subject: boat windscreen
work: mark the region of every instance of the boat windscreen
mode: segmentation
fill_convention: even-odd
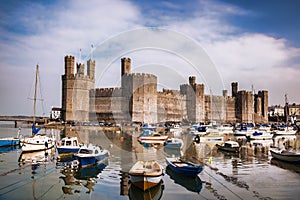
[[[80,149],[79,153],[84,154],[92,154],[92,150],[84,149]]]

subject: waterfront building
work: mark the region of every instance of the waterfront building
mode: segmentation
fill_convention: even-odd
[[[50,116],[50,120],[60,120],[61,118],[61,108],[56,107],[52,107],[51,110]]]
[[[196,76],[190,76],[187,84],[180,85],[179,90],[164,89],[161,91],[157,91],[157,78],[154,74],[136,73],[131,73],[131,58],[121,58],[121,86],[113,88],[94,88],[95,82],[95,61],[91,59],[87,61],[87,69],[85,74],[84,64],[80,63],[76,63],[77,69],[76,74],[74,68],[75,62],[73,56],[65,56],[65,73],[62,77],[62,117],[65,122],[78,121],[103,121],[121,123],[151,123],[174,122],[200,122],[215,121],[223,123],[236,122],[257,122],[262,123],[268,121],[268,91],[263,90],[254,95],[252,91],[238,90],[238,82],[232,83],[232,95],[228,96],[228,91],[224,90],[222,96],[213,95],[204,93],[205,86],[196,82]]]

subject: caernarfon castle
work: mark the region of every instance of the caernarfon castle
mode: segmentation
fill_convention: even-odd
[[[76,73],[74,69],[75,65],[75,58],[72,56],[65,56],[65,73],[62,77],[62,119],[67,122],[76,121],[102,121],[120,123],[154,123],[177,122],[199,122],[218,121],[222,123],[239,122],[250,122],[263,123],[268,121],[268,91],[263,90],[254,95],[252,91],[238,90],[238,83],[234,82],[231,84],[232,92],[230,97],[227,90],[223,90],[223,96],[209,95],[204,93],[204,84],[197,84],[195,76],[190,76],[187,84],[181,84],[179,90],[164,89],[161,91],[157,91],[157,78],[154,74],[135,73],[131,73],[131,58],[121,58],[121,86],[114,88],[95,88],[95,61],[91,59],[87,61],[87,68],[85,71],[85,65],[81,63],[76,63]]]

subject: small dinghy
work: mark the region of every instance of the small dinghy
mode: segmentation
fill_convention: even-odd
[[[203,169],[203,167],[187,161],[184,161],[179,158],[168,158],[167,156],[166,161],[166,162],[170,168],[170,169],[179,174],[181,174],[190,177],[196,177]]]
[[[300,152],[291,152],[293,151],[282,150],[270,149],[271,156],[277,159],[288,162],[300,162]]]
[[[161,176],[163,171],[162,172],[162,168],[160,165],[157,161],[137,161],[132,167],[129,172],[131,183],[135,186],[145,191],[157,185],[161,182],[162,178]]]

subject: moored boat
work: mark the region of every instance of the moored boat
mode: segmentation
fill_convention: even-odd
[[[224,151],[235,152],[239,152],[240,146],[238,142],[232,141],[228,141],[224,142],[222,145],[216,144],[216,146],[217,148]]]
[[[138,140],[142,143],[163,143],[167,140],[168,136],[167,135],[163,135],[159,133],[149,130],[144,130],[138,138]]]
[[[164,143],[164,147],[167,148],[178,149],[182,148],[183,144],[183,140],[179,138],[168,138]]]
[[[45,135],[41,135],[37,134],[32,137],[26,138],[23,140],[21,148],[22,152],[28,152],[41,151],[53,148],[55,145],[55,140],[52,138]]]
[[[5,138],[0,138],[0,147],[5,147],[14,146],[18,146],[20,144],[20,140],[21,139],[12,137],[9,137]]]
[[[175,124],[171,126],[169,130],[171,132],[182,132],[182,128],[179,124]]]
[[[80,147],[79,152],[74,155],[77,160],[79,161],[80,165],[80,167],[87,167],[92,165],[96,165],[100,163],[105,159],[109,157],[109,151],[105,149],[100,148],[100,147],[95,145],[89,144],[88,145],[84,144],[84,145]]]
[[[247,136],[246,137],[251,140],[270,140],[272,139],[273,135],[268,132],[264,131],[259,131],[261,132],[255,131],[254,132]]]
[[[288,151],[283,149],[283,150],[270,149],[271,156],[275,158],[283,161],[292,162],[300,162],[300,152],[296,152]]]
[[[184,161],[179,158],[173,158],[167,157],[166,160],[167,165],[175,172],[179,174],[181,174],[190,177],[196,177],[203,169],[203,167],[187,161]]]
[[[293,127],[288,127],[284,125],[280,125],[282,126],[279,126],[277,130],[273,130],[272,133],[275,135],[273,136],[284,135],[294,135],[298,132],[297,131],[296,129],[295,131]]]
[[[77,153],[79,151],[80,147],[77,137],[67,137],[63,138],[59,143],[58,141],[57,147],[58,153],[62,154],[63,153]]]
[[[20,145],[20,133],[21,129],[19,127],[17,137],[12,137],[0,138],[0,147],[14,147]]]
[[[146,190],[151,188],[157,185],[161,182],[162,178],[162,168],[158,162],[156,161],[137,161],[132,167],[129,172],[130,179],[132,184],[141,189],[145,191]]]
[[[208,134],[202,137],[201,137],[200,141],[203,142],[223,142],[224,140],[224,136],[223,134],[218,132],[218,131],[214,132],[211,132]]]

